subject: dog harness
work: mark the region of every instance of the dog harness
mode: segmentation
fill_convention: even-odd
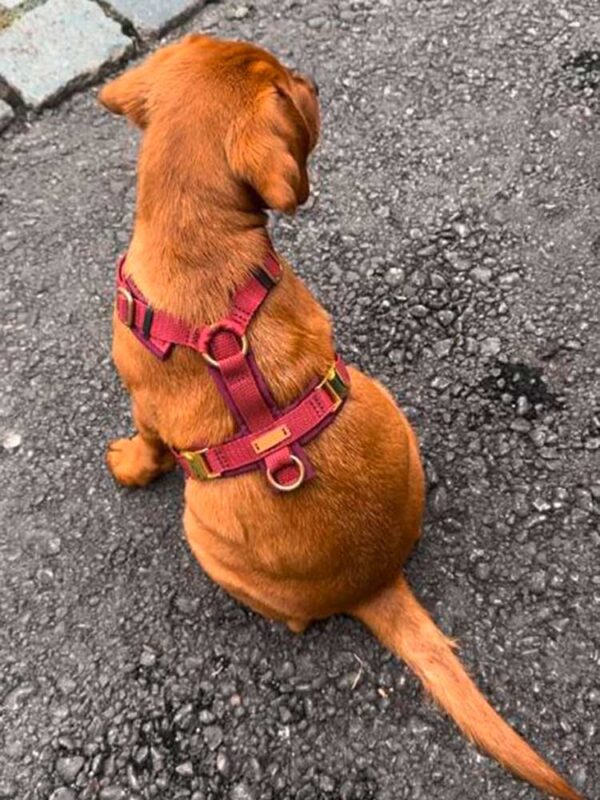
[[[210,374],[236,421],[237,431],[232,438],[220,444],[172,451],[188,477],[202,481],[231,476],[262,468],[272,488],[284,492],[293,491],[315,475],[315,471],[303,447],[336,418],[349,392],[349,374],[339,355],[321,380],[316,379],[301,397],[283,409],[277,407],[249,347],[247,331],[256,313],[269,293],[281,280],[282,267],[275,255],[269,251],[260,267],[254,270],[246,283],[234,293],[228,314],[214,324],[195,327],[151,306],[124,270],[126,256],[121,256],[117,268],[116,311],[119,319],[151,353],[161,360],[167,359],[176,345],[188,347],[199,352],[207,363]]]

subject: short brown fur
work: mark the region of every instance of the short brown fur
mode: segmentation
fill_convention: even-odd
[[[469,737],[514,772],[549,793],[570,800],[581,798],[490,708],[452,652],[452,646],[413,597],[400,570],[420,534],[424,500],[424,481],[416,437],[386,389],[353,368],[351,395],[338,419],[306,448],[319,476],[308,485],[286,496],[271,491],[260,472],[208,483],[186,482],[184,524],[189,546],[208,574],[241,602],[300,633],[312,620],[343,612],[357,617],[414,669],[430,692]],[[125,114],[144,130],[139,162],[137,215],[126,268],[152,305],[192,324],[211,323],[225,315],[231,293],[262,260],[269,246],[265,207],[291,214],[309,195],[307,160],[319,137],[319,109],[313,82],[283,67],[272,55],[252,45],[192,35],[161,50],[101,89],[100,102],[116,113]],[[169,446],[184,448],[200,440],[217,444],[233,433],[235,425],[199,354],[178,347],[166,362],[157,361],[115,317],[113,355],[118,370],[131,395],[137,435],[110,443],[106,461],[116,480],[127,486],[143,486],[174,466]],[[269,296],[250,330],[250,345],[279,405],[295,399],[315,376],[323,374],[333,358],[330,321],[326,313],[286,263],[281,284]]]

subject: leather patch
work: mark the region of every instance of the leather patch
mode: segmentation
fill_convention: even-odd
[[[256,453],[260,454],[269,450],[289,438],[290,432],[286,426],[280,426],[280,427],[273,429],[253,440],[251,444]]]

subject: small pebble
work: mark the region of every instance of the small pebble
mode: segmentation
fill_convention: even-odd
[[[488,337],[481,342],[480,350],[483,355],[498,355],[501,350],[501,340],[496,337]]]
[[[193,766],[191,761],[187,761],[178,765],[175,770],[180,776],[185,777],[191,777],[194,775],[194,771]]]
[[[518,416],[524,416],[531,411],[531,405],[527,397],[521,394],[517,399],[517,407],[516,412]]]
[[[397,287],[404,283],[405,279],[405,274],[403,269],[396,267],[392,267],[387,273],[385,277],[386,282],[393,287]]]
[[[537,571],[532,574],[530,578],[529,585],[532,591],[536,594],[542,594],[545,592],[547,584],[547,577],[545,572],[541,571]]]
[[[5,450],[10,452],[15,450],[20,447],[22,442],[22,438],[21,434],[14,432],[9,432],[4,435],[2,442],[3,446]]]
[[[216,761],[216,767],[218,772],[225,777],[228,777],[231,771],[231,762],[228,756],[225,752],[222,751],[218,753]]]
[[[59,758],[56,763],[56,772],[65,782],[72,783],[80,772],[84,764],[84,759],[78,756]]]
[[[204,737],[209,749],[213,751],[217,749],[221,743],[223,739],[223,731],[221,727],[217,726],[207,726],[204,731]]]
[[[66,787],[60,787],[53,792],[50,796],[49,800],[76,800],[76,796],[74,792],[70,789]]]

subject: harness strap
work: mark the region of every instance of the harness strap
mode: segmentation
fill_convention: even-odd
[[[119,259],[117,270],[116,308],[118,316],[122,323],[129,327],[139,340],[158,357],[163,360],[169,356],[173,346],[178,345],[198,349],[203,333],[210,331],[211,326],[190,326],[184,322],[161,310],[153,309],[141,293],[131,278],[125,275],[124,270],[126,255]],[[281,279],[282,267],[272,254],[268,253],[261,267],[254,272],[247,283],[234,295],[229,316],[233,329],[243,337],[254,315],[270,291]]]
[[[262,266],[254,271],[250,279],[234,296],[228,317],[239,326],[244,333],[256,312],[272,288],[278,284],[282,275],[282,270],[281,266],[271,253],[267,253]]]
[[[245,336],[241,329],[234,334],[234,313],[237,317],[238,304],[234,303],[233,312],[223,320],[204,332],[200,344],[200,350],[208,362],[218,386],[222,389],[222,393],[230,402],[243,426],[251,432],[261,431],[269,427],[276,418],[276,408],[261,386],[256,368],[248,356]],[[301,472],[303,477],[309,465],[308,458],[304,452],[298,449],[295,455],[287,444],[283,444],[273,453],[264,454],[264,465],[268,475],[278,475],[277,481],[284,485],[293,484]],[[253,317],[248,312],[248,321]]]
[[[290,446],[296,443],[304,444],[318,434],[333,418],[347,395],[349,380],[346,368],[339,356],[324,379],[305,394],[300,400],[278,416],[269,427],[236,437],[220,445],[194,450],[176,451],[176,456],[186,472],[202,480],[239,474],[255,466],[257,461],[267,453],[274,450],[279,454],[282,442]]]
[[[294,404],[283,411],[276,406],[249,350],[246,332],[253,318],[270,291],[281,280],[282,268],[276,257],[269,251],[262,264],[233,296],[228,315],[213,325],[195,327],[150,306],[131,278],[124,274],[125,255],[120,259],[117,271],[116,311],[119,318],[145,347],[162,360],[166,359],[175,345],[190,347],[201,353],[219,390],[238,423],[241,431],[229,442],[213,447],[173,452],[187,475],[203,480],[237,474],[262,466],[270,483],[279,491],[291,491],[313,476],[314,470],[302,446],[320,432],[333,418],[346,397],[349,380],[345,366],[339,358],[322,380]]]

